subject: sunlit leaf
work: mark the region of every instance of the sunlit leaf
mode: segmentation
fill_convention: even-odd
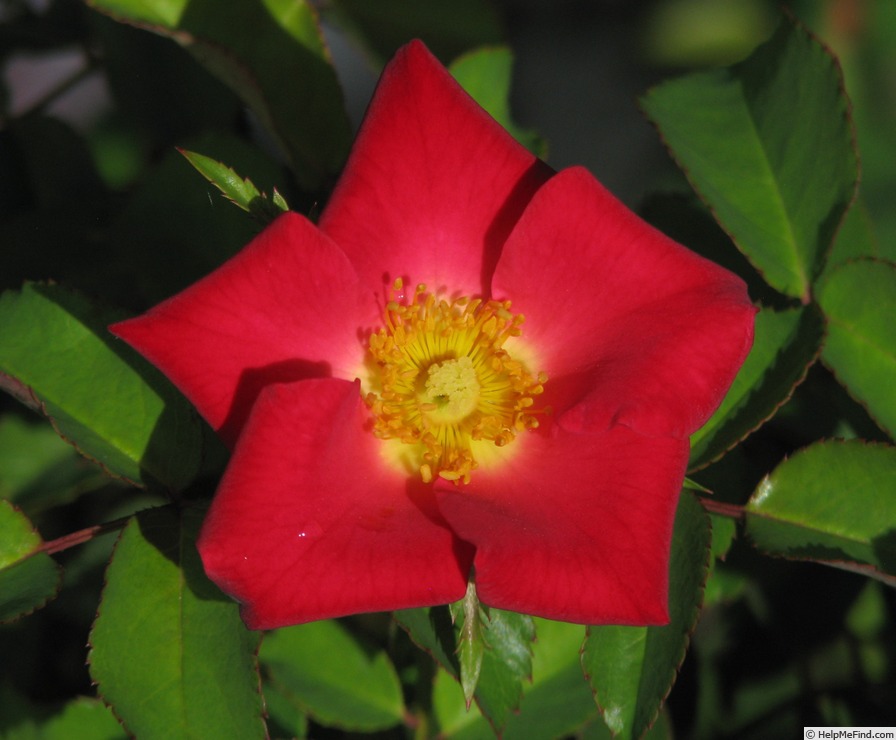
[[[286,202],[275,188],[271,197],[261,191],[247,178],[240,178],[233,169],[205,155],[185,150],[180,151],[186,158],[208,181],[214,185],[234,204],[253,215],[261,224],[266,224],[288,209]]]
[[[204,512],[196,510],[153,509],[135,516],[123,531],[108,568],[99,613],[90,635],[90,671],[101,695],[132,734],[140,737],[242,739],[266,737],[255,654],[259,634],[249,632],[240,621],[237,605],[221,593],[205,576],[194,542]]]
[[[197,472],[201,458],[202,428],[191,406],[160,373],[108,333],[106,326],[123,315],[101,309],[79,294],[57,285],[28,284],[19,292],[8,291],[0,297],[0,371],[8,380],[0,385],[47,415],[59,433],[89,458],[96,461],[112,474],[142,485],[153,480],[176,490],[190,482]]]
[[[801,27],[786,19],[772,38],[745,61],[728,68],[699,73],[663,84],[651,90],[641,103],[692,184],[739,247],[773,287],[784,294],[807,300],[840,220],[853,195],[857,178],[857,163],[840,70],[830,53]]]
[[[26,517],[8,501],[0,501],[0,623],[11,621],[41,607],[56,595],[60,585],[61,569],[49,555],[39,549],[43,542]]]
[[[866,443],[860,440],[818,442],[786,459],[762,481],[747,505],[747,532],[762,551],[783,557],[821,561],[865,573],[896,585],[896,516],[896,497],[887,494],[896,490],[896,448],[887,445]]]

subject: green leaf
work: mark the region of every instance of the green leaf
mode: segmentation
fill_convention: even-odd
[[[466,705],[463,689],[459,684],[457,678],[440,666],[433,681],[432,705],[433,709],[433,716],[438,728],[438,737],[450,738],[452,740],[475,740],[493,735],[493,731],[485,718],[477,708],[471,709]]]
[[[525,615],[489,608],[487,618],[481,619],[482,638],[485,648],[474,698],[482,713],[497,732],[505,725],[511,712],[518,708],[524,681],[531,677],[531,646],[536,634],[532,618]],[[461,674],[457,655],[460,625],[453,625],[447,607],[436,607],[429,609],[402,610],[395,612],[395,618],[416,644],[429,653],[458,680]]]
[[[383,650],[370,648],[360,642],[336,621],[320,621],[277,630],[266,636],[259,655],[271,682],[280,694],[324,725],[365,732],[386,729],[400,723],[405,715],[400,683],[391,662]]]
[[[461,56],[450,65],[449,71],[468,93],[520,143],[537,156],[544,158],[547,148],[546,143],[533,131],[519,128],[512,119],[509,102],[513,61],[512,51],[506,46],[479,48]]]
[[[496,732],[500,733],[508,721],[512,712],[518,708],[522,697],[524,682],[530,679],[532,674],[532,645],[535,638],[535,626],[532,618],[526,615],[495,609],[489,609],[487,619],[483,621],[483,637],[486,647],[482,662],[479,681],[475,694],[476,702]]]
[[[272,737],[306,738],[308,729],[308,718],[301,708],[297,706],[292,696],[287,694],[276,685],[267,680],[263,686],[265,709],[268,716],[268,729]]]
[[[68,703],[59,714],[54,715],[41,725],[39,736],[40,740],[98,740],[125,740],[125,732],[110,710],[98,700],[81,697]]]
[[[124,316],[99,309],[79,294],[57,285],[26,284],[20,292],[9,291],[0,296],[0,372],[8,377],[0,386],[12,391],[20,399],[47,414],[61,436],[71,442],[83,454],[101,464],[110,473],[141,485],[154,480],[175,490],[184,487],[194,478],[201,461],[202,428],[192,407],[160,373],[106,331],[109,323]]]
[[[272,198],[261,192],[248,178],[240,178],[232,169],[209,157],[185,150],[180,150],[185,157],[208,181],[214,185],[234,204],[253,215],[257,220],[266,225],[281,213],[288,210],[287,203],[274,187]]]
[[[740,596],[746,586],[747,578],[741,573],[732,569],[726,569],[722,562],[733,544],[737,531],[736,522],[734,518],[710,514],[712,540],[711,547],[711,565],[704,589],[704,607],[733,600]]]
[[[503,732],[504,737],[515,738],[548,739],[572,734],[597,713],[590,688],[583,678],[579,655],[584,636],[584,628],[580,625],[535,619],[537,638],[532,647],[532,682],[524,684],[524,693],[519,710],[511,715]],[[456,680],[445,671],[440,671],[434,684],[433,709],[438,724],[439,736],[459,740],[488,737],[492,732],[484,717],[479,713],[466,711],[462,691]]]
[[[81,493],[107,484],[109,479],[102,472],[79,456],[73,447],[60,438],[49,424],[35,417],[33,424],[16,414],[8,414],[0,418],[0,497],[14,501],[31,516],[52,506],[72,501]]]
[[[864,257],[882,257],[880,246],[877,242],[869,214],[862,200],[858,199],[849,209],[839,228],[826,264],[825,275],[834,268],[849,261]]]
[[[660,627],[601,626],[589,627],[582,655],[582,666],[595,693],[595,699],[606,723],[614,735],[629,738],[640,738],[656,719],[663,701],[670,691],[685,655],[691,633],[697,621],[703,586],[707,573],[710,542],[709,521],[701,506],[691,494],[683,491],[676,516],[671,553],[669,596],[670,624]]]
[[[754,345],[751,351],[719,408],[703,427],[691,436],[690,470],[701,468],[719,457],[772,416],[776,410],[788,400],[796,386],[803,380],[810,365],[814,362],[820,351],[824,334],[824,321],[816,307],[811,306],[778,312],[765,308],[756,316]]]
[[[397,610],[393,614],[394,619],[404,629],[415,644],[426,652],[453,676],[457,679],[461,673],[458,659],[455,628],[448,606],[439,607]]]
[[[299,182],[310,191],[340,170],[350,143],[350,128],[343,104],[341,90],[319,29],[315,9],[305,0],[269,0],[221,3],[216,0],[89,0],[90,5],[118,20],[143,27],[170,38],[184,46],[211,71],[234,89],[287,151]]]
[[[662,84],[649,92],[641,104],[702,199],[709,205],[721,225],[773,288],[807,302],[812,282],[818,275],[837,227],[854,193],[857,176],[857,162],[839,66],[825,48],[800,27],[785,19],[770,41],[758,48],[746,61],[728,68],[700,73]]]
[[[584,679],[579,655],[586,632],[581,625],[535,619],[537,639],[533,645],[532,670],[532,685],[525,688],[519,712],[511,715],[505,730],[505,737],[553,738],[571,734],[597,713],[590,687]]]
[[[258,224],[239,210],[226,204],[213,187],[203,183],[183,156],[172,149],[143,179],[110,229],[109,239],[118,249],[117,272],[110,281],[118,289],[113,298],[116,304],[145,308],[169,297],[211,272],[236,253],[258,233]],[[216,160],[226,161],[255,182],[278,183],[282,173],[263,153],[234,137],[221,135],[208,135],[187,143],[189,149],[202,151]]]
[[[462,619],[457,652],[459,657],[460,671],[460,682],[463,690],[466,708],[469,709],[479,680],[485,649],[483,633],[483,618],[488,619],[477,597],[474,582],[469,580],[466,593],[462,602]]]
[[[880,444],[868,444],[860,440],[819,442],[801,451],[782,463],[760,483],[746,507],[747,532],[760,549],[772,555],[824,562],[865,573],[896,585],[896,533],[896,498],[888,493],[896,490],[896,448]]]
[[[55,596],[60,586],[61,578],[61,569],[49,555],[39,549],[43,543],[31,523],[14,505],[7,501],[0,501],[0,623],[11,621],[39,609]]]
[[[124,529],[106,573],[106,580],[98,615],[90,635],[89,669],[103,699],[111,706],[130,732],[139,737],[174,739],[204,737],[239,740],[266,737],[255,654],[259,636],[246,630],[239,617],[237,606],[206,578],[194,543],[204,512],[192,509],[177,511],[169,508],[149,510],[134,517]]]
[[[896,353],[896,265],[869,259],[864,259],[842,265],[831,272],[820,286],[818,300],[828,322],[828,334],[821,358],[853,396],[864,404],[872,417],[892,438],[896,437]]]

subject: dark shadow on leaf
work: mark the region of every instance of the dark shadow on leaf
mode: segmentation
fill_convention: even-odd
[[[163,555],[182,570],[185,585],[196,598],[205,601],[229,602],[232,600],[207,578],[195,544],[205,515],[205,507],[183,507],[169,506],[164,508],[152,509],[138,514],[137,519],[143,537]]]
[[[873,538],[871,542],[873,552],[879,563],[882,570],[889,574],[896,575],[896,529],[890,529],[885,532]]]
[[[57,285],[33,284],[33,290],[55,304],[97,338],[136,373],[157,397],[164,400],[164,406],[156,420],[145,448],[138,462],[141,471],[170,491],[180,490],[188,485],[198,472],[202,458],[202,422],[195,410],[181,395],[165,376],[126,344],[108,333],[108,325],[126,317],[123,313],[100,305],[77,292]],[[98,386],[96,390],[97,403],[109,402],[104,396],[104,389]],[[76,440],[68,440],[89,457],[95,457],[98,451],[81,449]],[[133,483],[144,485],[151,481],[142,476]],[[121,414],[127,414],[129,409],[121,408]]]
[[[288,20],[278,21],[276,12],[259,0],[222,4],[215,0],[188,0],[177,23],[177,30],[171,35],[182,43],[182,35],[189,38],[188,49],[208,69],[225,82],[252,108],[259,119],[277,138],[291,160],[294,171],[305,187],[327,185],[343,164],[349,148],[351,133],[335,72],[322,55],[317,55],[286,30]]]

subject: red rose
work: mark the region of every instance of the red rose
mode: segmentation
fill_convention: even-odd
[[[751,347],[754,311],[742,280],[670,240],[632,214],[581,167],[555,173],[520,146],[465,93],[419,41],[402,48],[383,74],[348,163],[318,225],[295,213],[284,214],[217,271],[138,318],[113,325],[112,330],[167,373],[234,450],[197,544],[209,577],[240,602],[248,627],[267,628],[354,613],[440,604],[460,600],[473,573],[479,598],[489,606],[582,623],[660,624],[666,621],[670,538],[674,513],[688,458],[689,437],[717,407]]]

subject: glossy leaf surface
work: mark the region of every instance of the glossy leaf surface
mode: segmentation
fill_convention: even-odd
[[[278,693],[325,725],[367,732],[386,729],[401,722],[405,713],[400,685],[393,666],[385,652],[363,644],[336,621],[319,621],[272,631],[264,640],[259,657]]]
[[[857,178],[857,163],[839,67],[829,53],[801,27],[785,20],[771,39],[741,63],[728,68],[695,74],[657,86],[642,101],[643,107],[688,178],[738,246],[773,287],[784,294],[807,300],[813,279],[819,274],[837,227],[853,195]]]
[[[60,585],[61,569],[50,556],[39,550],[42,540],[26,517],[8,501],[0,501],[0,623],[7,622],[29,613],[41,607],[56,594]]]
[[[660,627],[600,626],[589,628],[582,655],[582,665],[595,694],[595,698],[605,722],[616,736],[626,738],[640,738],[655,720],[661,705],[673,685],[698,616],[708,565],[710,538],[709,521],[701,506],[689,492],[683,492],[676,515],[670,567],[670,624]]]
[[[205,577],[194,542],[204,512],[197,510],[153,509],[135,516],[124,529],[109,565],[98,616],[90,636],[89,669],[101,695],[132,734],[142,737],[189,738],[204,737],[243,740],[266,737],[255,654],[259,636],[246,630],[239,618],[238,607]]]
[[[12,390],[20,399],[46,413],[60,434],[89,458],[99,462],[108,472],[139,484],[156,481],[175,490],[188,484],[198,470],[201,456],[202,434],[198,416],[167,379],[121,342],[114,339],[105,327],[121,315],[100,310],[82,296],[57,285],[28,284],[19,292],[7,291],[0,299],[0,371],[16,382]]]
[[[896,438],[896,307],[896,264],[864,259],[842,265],[832,271],[820,286],[818,299],[828,323],[828,335],[822,355],[823,360],[853,396],[863,403],[871,415],[892,438]]]
[[[531,678],[532,668],[531,650],[535,634],[533,619],[526,615],[491,608],[483,625],[483,639],[487,647],[483,656],[480,679],[475,696],[477,704],[492,726],[498,732],[504,727],[518,707],[522,696],[524,683]]]
[[[851,563],[860,565],[854,569],[894,582],[889,576],[896,574],[896,497],[889,494],[896,489],[896,447],[854,440],[819,442],[797,453],[782,463],[760,484],[747,505],[747,532],[762,551],[783,557],[821,561],[849,567]]]

